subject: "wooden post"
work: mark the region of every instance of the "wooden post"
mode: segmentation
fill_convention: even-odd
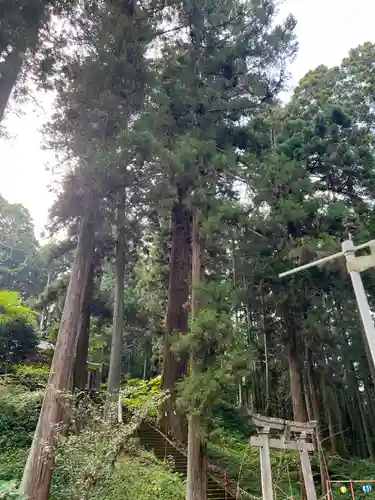
[[[327,500],[331,500],[331,492],[330,483],[328,479],[326,479],[326,488],[327,496]]]
[[[259,435],[261,439],[260,454],[261,479],[262,487],[263,500],[273,500],[273,491],[272,474],[270,456],[269,441],[269,437],[270,429],[268,425],[258,430]]]
[[[353,485],[353,481],[351,479],[350,482],[350,491],[352,499],[353,500],[355,500],[355,494]]]
[[[306,491],[307,496],[307,500],[317,500],[314,482],[312,472],[311,466],[306,440],[306,432],[301,432],[299,439],[299,448],[300,460]]]

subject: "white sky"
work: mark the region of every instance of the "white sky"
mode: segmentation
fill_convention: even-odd
[[[298,19],[297,34],[300,45],[299,55],[291,68],[293,86],[309,70],[321,64],[329,66],[338,64],[347,54],[349,50],[367,41],[375,42],[374,22],[375,16],[375,0],[286,0],[282,10],[286,13],[291,12]],[[0,140],[0,192],[9,202],[20,202],[28,208],[35,222],[36,234],[38,238],[46,221],[48,209],[54,199],[48,188],[54,176],[46,170],[48,165],[53,165],[53,154],[41,149],[41,127],[50,114],[52,107],[52,97],[41,94],[40,104],[30,103],[24,106],[22,116],[10,115],[6,123],[7,129],[12,138]]]

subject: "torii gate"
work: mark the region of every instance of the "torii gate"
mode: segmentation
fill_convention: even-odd
[[[271,463],[270,456],[270,449],[274,449],[298,451],[300,456],[300,460],[307,497],[307,500],[317,500],[317,498],[309,456],[309,452],[315,451],[315,444],[314,435],[316,426],[316,422],[303,423],[256,415],[249,413],[253,423],[257,429],[257,435],[250,438],[250,446],[252,446],[260,448],[260,460],[262,492],[263,500],[274,500]],[[277,437],[271,437],[271,433],[276,433]]]

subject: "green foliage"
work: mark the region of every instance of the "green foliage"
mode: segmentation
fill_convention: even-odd
[[[84,418],[90,422],[80,433],[61,438],[50,500],[80,500],[129,499],[136,500],[157,499],[166,500],[183,499],[183,484],[179,477],[166,470],[152,455],[139,451],[134,435],[138,423],[160,402],[159,395],[145,401],[133,411],[134,418],[127,424],[119,426],[108,425],[103,422],[100,415],[101,409],[94,405],[80,405],[75,415],[76,419]],[[41,394],[25,392],[7,386],[1,393],[0,414],[0,430],[1,434],[0,449],[0,458],[2,465],[0,469],[0,481],[8,482],[1,485],[8,496],[0,497],[7,500],[12,498],[22,500],[16,496],[16,490],[10,487],[19,483],[26,459],[31,436],[31,431],[28,435],[25,430],[35,428],[38,410],[34,406],[34,402],[40,403]]]
[[[1,236],[0,247],[0,288],[19,292],[24,297],[37,293],[42,289],[46,275],[43,261],[39,254],[39,246],[34,234],[34,230],[31,218],[26,208],[18,204],[9,204],[0,194],[0,232]]]
[[[43,389],[46,387],[50,372],[50,368],[48,365],[38,364],[20,364],[12,366],[11,377],[12,381],[17,385],[22,386],[32,391],[35,391]]]
[[[26,322],[33,323],[36,317],[36,313],[29,308],[23,305],[21,301],[20,293],[4,290],[0,290],[0,310],[1,314],[0,319],[0,323],[4,324],[8,322],[19,320]]]
[[[37,338],[36,330],[35,313],[30,309],[21,303],[19,292],[0,291],[0,366],[7,368],[10,364],[19,362],[28,355],[35,353],[38,339]]]
[[[208,455],[214,463],[227,472],[229,477],[234,481],[237,481],[241,489],[255,496],[261,496],[260,483],[259,450],[256,448],[250,448],[247,440],[236,437],[233,433],[226,431],[215,432],[208,444]],[[271,462],[275,486],[288,495],[294,495],[297,499],[299,495],[299,472],[298,470],[299,458],[297,454],[289,452],[283,452],[271,451]],[[315,457],[312,461],[313,470],[315,468]]]
[[[177,352],[184,351],[194,354],[200,369],[186,377],[178,384],[179,393],[178,404],[185,412],[199,414],[209,430],[212,426],[212,420],[218,408],[225,406],[235,398],[235,394],[242,377],[248,372],[249,353],[244,357],[240,331],[235,329],[231,318],[233,302],[232,286],[219,278],[215,276],[197,291],[201,308],[196,316],[190,320],[190,332],[176,337],[173,347]]]
[[[157,403],[161,394],[160,387],[161,377],[159,376],[148,381],[137,379],[128,380],[121,391],[121,398],[124,405],[131,411],[135,409],[143,407],[149,401],[156,397],[155,402]],[[156,403],[152,408],[151,406],[149,416],[155,417],[157,413],[158,407]]]
[[[40,392],[25,392],[22,388],[11,386],[5,383],[0,385],[0,450],[12,450],[29,446],[38,418],[43,394]]]
[[[15,483],[11,481],[9,481],[4,483],[0,481],[0,500],[26,500],[26,498],[21,494],[17,491],[17,487]]]
[[[102,479],[104,480],[96,485],[86,498],[90,500],[181,500],[185,499],[184,485],[182,481],[177,475],[172,473],[165,469],[161,463],[155,460],[152,456],[145,453],[137,453],[133,456],[125,456],[120,458],[116,464],[111,474]],[[56,500],[70,498],[58,495],[59,496],[52,496],[50,500]]]
[[[331,480],[348,480],[352,479],[354,480],[358,479],[359,480],[374,479],[374,466],[372,461],[368,460],[344,460],[337,457],[332,457],[328,462],[329,471]]]
[[[4,450],[0,449],[0,459],[1,463],[0,476],[0,481],[9,481],[18,483],[22,475],[23,471],[26,461],[28,453],[28,447],[23,448],[12,448]]]
[[[4,369],[9,369],[10,364],[22,361],[26,357],[36,353],[38,340],[34,326],[21,320],[17,320],[13,322],[0,323],[0,366],[4,367]]]
[[[157,406],[161,404],[163,397],[160,393],[155,391],[137,407],[133,406],[131,414],[126,423],[118,425],[111,423],[104,422],[102,418],[102,409],[90,404],[80,405],[74,420],[79,421],[83,419],[87,422],[79,434],[71,434],[66,437],[61,437],[54,474],[54,482],[50,498],[57,500],[69,498],[73,500],[95,498],[103,498],[95,495],[103,494],[103,490],[108,489],[108,481],[113,473],[120,467],[121,462],[120,457],[129,454],[136,456],[139,454],[135,437],[135,432],[142,421],[149,416],[150,412]],[[156,488],[159,483],[154,481],[151,488]],[[100,492],[95,492],[98,487]],[[152,491],[156,494],[157,490]]]

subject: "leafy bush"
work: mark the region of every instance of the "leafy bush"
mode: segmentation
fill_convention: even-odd
[[[12,378],[15,384],[23,386],[32,391],[43,389],[45,388],[49,377],[50,369],[48,365],[40,364],[20,364],[12,367]]]
[[[247,440],[243,440],[227,431],[221,430],[213,434],[211,442],[208,445],[208,455],[214,464],[218,465],[222,470],[227,472],[229,478],[233,481],[238,482],[241,489],[255,496],[261,496],[260,485],[260,463],[259,450],[255,448],[250,448]],[[297,453],[272,451],[271,454],[271,462],[274,480],[275,485],[287,494],[292,496],[292,492],[297,498],[299,494],[299,458]]]
[[[0,366],[5,370],[9,368],[12,364],[20,362],[26,357],[36,352],[38,340],[35,327],[31,324],[22,319],[16,319],[16,320],[5,323],[0,322]]]
[[[36,351],[38,341],[36,331],[36,313],[29,308],[23,305],[19,293],[2,290],[0,293],[0,365],[5,371],[11,364],[19,362],[27,356]]]
[[[344,460],[338,457],[332,457],[328,462],[328,466],[330,474],[330,478],[333,480],[359,480],[374,479],[374,462],[357,458],[349,461],[348,460]]]
[[[0,461],[1,465],[0,470],[0,481],[7,481],[18,482],[21,478],[23,470],[27,457],[28,451],[28,447],[23,448],[18,448],[5,450],[0,452]]]
[[[35,324],[35,319],[37,316],[37,314],[29,308],[23,305],[21,299],[20,293],[16,292],[12,292],[7,290],[0,290],[0,313],[1,311],[0,322],[2,324],[6,324],[11,323],[18,320],[22,321],[26,324]]]
[[[0,451],[13,450],[16,448],[28,447],[31,442],[32,436],[36,426],[38,418],[43,395],[43,392],[26,392],[22,389],[5,384],[0,386]]]
[[[170,472],[159,463],[155,463],[155,459],[142,453],[139,457],[124,457],[120,459],[112,473],[101,485],[94,488],[91,494],[88,498],[91,500],[182,500],[185,498],[184,491],[184,485],[181,479],[177,475]]]
[[[26,500],[25,497],[18,492],[16,483],[12,481],[9,481],[4,483],[0,481],[0,500]]]
[[[149,477],[149,483],[153,490],[149,497],[146,496],[147,489],[145,479],[138,477],[142,467],[137,469],[137,456],[151,462],[150,456],[142,454],[138,449],[135,437],[135,432],[140,423],[147,417],[152,409],[159,406],[163,399],[163,395],[155,391],[146,398],[142,404],[133,407],[130,418],[127,424],[116,424],[104,422],[101,417],[101,409],[96,406],[87,404],[78,408],[84,408],[84,415],[75,415],[76,421],[83,417],[88,423],[79,434],[71,434],[66,437],[61,437],[56,460],[51,496],[51,500],[61,500],[69,499],[73,500],[115,498],[116,490],[120,498],[136,499],[134,492],[137,488],[141,493],[138,500],[155,499],[159,498],[156,494],[159,488],[163,489],[164,483],[173,482],[169,490],[175,492],[177,479],[172,474],[170,480],[165,476],[159,478],[157,472],[159,470],[153,458],[156,469],[156,477]],[[138,478],[139,485],[128,484],[119,489],[117,483],[122,481],[123,486],[131,478],[127,476],[129,469],[124,469],[121,465],[126,459],[126,455],[133,455],[129,460],[135,468],[133,476]],[[104,490],[107,494],[111,490],[111,496],[103,497]],[[162,498],[168,499],[173,497],[163,496]],[[126,497],[127,492],[132,496]]]
[[[134,379],[128,380],[122,389],[122,400],[124,405],[131,410],[141,407],[153,397],[161,394],[160,387],[161,377],[159,376],[147,381],[140,379]],[[149,416],[156,417],[158,406],[156,405],[150,407]]]

